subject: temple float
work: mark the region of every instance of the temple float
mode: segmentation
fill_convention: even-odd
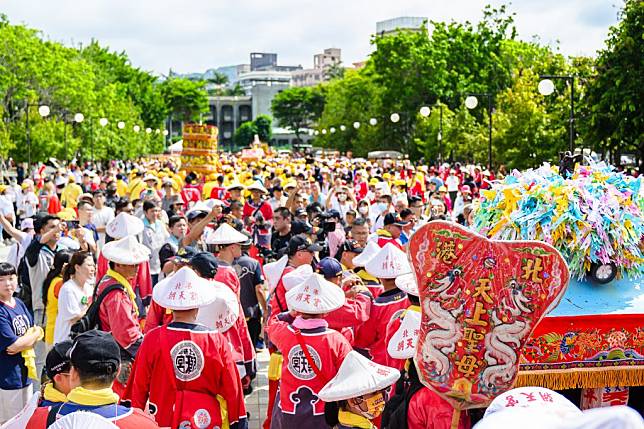
[[[590,163],[592,165],[560,170],[548,165],[524,172],[514,172],[482,194],[482,201],[475,213],[474,229],[493,240],[539,240],[550,244],[562,254],[569,267],[571,280],[562,300],[537,326],[524,346],[516,386],[539,386],[560,390],[582,388],[580,399],[582,408],[626,404],[629,400],[629,387],[644,386],[644,294],[642,276],[644,272],[644,192],[641,179],[624,175],[604,163]],[[642,393],[640,389],[631,389],[631,406]]]

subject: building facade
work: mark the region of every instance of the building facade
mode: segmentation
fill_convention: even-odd
[[[314,86],[328,80],[328,70],[332,67],[341,65],[341,49],[337,48],[327,48],[322,53],[314,55],[313,68],[294,71],[292,74],[291,82],[292,86],[299,87]]]

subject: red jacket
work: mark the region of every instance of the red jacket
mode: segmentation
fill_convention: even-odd
[[[153,329],[160,326],[166,325],[171,322],[173,317],[171,311],[161,306],[154,301],[152,301],[148,310],[143,331],[144,334],[146,334]]]
[[[363,293],[359,293],[352,299],[346,300],[344,305],[340,308],[327,314],[324,319],[327,321],[329,328],[342,333],[351,345],[353,343],[356,330],[369,319],[371,309],[372,301],[371,297]]]
[[[354,347],[368,350],[372,357],[373,361],[379,364],[394,367],[398,367],[398,360],[391,358],[387,352],[387,345],[390,337],[387,337],[387,327],[394,318],[410,305],[410,303],[405,293],[396,288],[392,290],[381,293],[372,303],[369,320],[364,323],[357,331],[355,339]]]
[[[122,349],[128,349],[133,345],[142,337],[142,333],[136,313],[134,304],[125,290],[116,290],[111,292],[106,296],[101,304],[99,311],[100,326],[103,331],[110,332],[116,341]],[[106,275],[97,286],[97,296],[109,285],[117,284],[116,280]],[[137,350],[134,350],[130,353],[135,354]]]
[[[131,400],[134,407],[144,408],[148,402],[155,419],[160,426],[177,427],[181,422],[180,415],[194,415],[204,409],[211,423],[207,427],[221,426],[221,401],[216,400],[219,395],[225,402],[231,428],[246,427],[246,413],[240,378],[231,354],[229,345],[222,335],[211,331],[200,325],[172,322],[171,324],[151,331],[145,337],[133,366],[124,397]],[[180,413],[173,421],[173,407],[181,407]]]
[[[413,395],[409,403],[407,414],[408,429],[450,429],[453,412],[453,407],[444,399],[427,387],[423,387]],[[457,429],[467,429],[471,428],[469,416],[465,411],[462,411]]]
[[[328,381],[335,376],[343,360],[352,349],[350,344],[341,334],[334,330],[328,329],[327,324],[323,319],[311,319],[305,320],[298,317],[291,325],[280,320],[276,316],[271,318],[266,329],[271,342],[281,351],[283,358],[279,395],[279,407],[282,412],[288,414],[298,414],[296,409],[309,404],[299,404],[298,397],[308,397],[313,404],[313,414],[308,417],[318,416],[324,414],[324,402],[317,399],[316,395]],[[321,372],[321,376],[317,375],[308,362],[296,336],[296,329],[300,331],[311,357]],[[311,426],[301,426],[302,428]]]
[[[266,201],[260,202],[261,206],[257,206],[254,204],[252,204],[250,200],[247,200],[243,207],[243,218],[251,217],[257,211],[262,214],[264,220],[271,221],[273,217],[273,210],[270,204]],[[260,207],[258,211],[258,207]]]
[[[288,308],[285,295],[286,291],[282,282],[282,278],[287,274],[295,269],[295,267],[288,265],[283,271],[280,279],[277,284],[275,288],[271,293],[271,297],[269,301],[270,313],[270,317],[274,316],[283,312],[288,311]]]

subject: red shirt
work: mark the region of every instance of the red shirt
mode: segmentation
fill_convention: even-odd
[[[131,284],[135,292],[137,292],[141,299],[145,299],[152,296],[152,283],[149,265],[149,261],[146,261],[138,265],[137,274]],[[96,280],[98,284],[109,270],[109,261],[100,254],[98,258],[96,270]]]
[[[271,206],[267,201],[262,201],[260,204],[262,205],[256,205],[249,200],[245,202],[243,209],[243,218],[251,217],[257,210],[261,213],[264,219],[268,221],[273,219],[273,210]]]
[[[444,399],[427,387],[423,387],[413,395],[409,403],[407,413],[407,419],[408,429],[450,429],[454,408]],[[458,429],[467,429],[471,427],[469,415],[463,410],[459,420]]]
[[[396,359],[391,358],[387,352],[387,347],[390,337],[387,337],[387,327],[394,318],[405,309],[411,305],[405,293],[397,289],[394,289],[380,294],[372,304],[369,319],[357,330],[354,347],[369,350],[373,361],[379,364],[388,366],[397,367]]]
[[[138,339],[142,337],[142,334],[135,310],[135,306],[127,292],[123,290],[114,290],[107,295],[102,302],[99,311],[99,315],[101,330],[111,333],[114,338],[121,348],[127,349],[135,343]],[[111,277],[105,275],[97,287],[97,297],[108,286],[118,282]]]
[[[353,299],[347,299],[342,307],[327,314],[324,319],[326,320],[330,328],[335,330],[343,334],[350,344],[353,344],[355,331],[364,323],[369,319],[372,302],[370,297],[364,294],[360,293]]]
[[[173,408],[183,406],[181,412],[185,415],[186,410],[194,410],[189,414],[194,415],[197,410],[206,410],[212,422],[207,427],[221,427],[221,408],[215,396],[219,395],[225,400],[230,426],[247,419],[241,382],[227,342],[223,336],[199,325],[173,322],[169,325],[155,329],[147,334],[140,348],[133,366],[124,397],[130,399],[135,407],[144,408],[149,400],[151,409],[155,411],[154,418],[160,426],[177,427],[181,421],[173,420]],[[194,355],[194,361],[185,359]]]

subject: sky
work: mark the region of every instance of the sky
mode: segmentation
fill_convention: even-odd
[[[134,66],[159,74],[167,74],[170,69],[178,73],[199,72],[220,66],[249,63],[249,52],[276,52],[279,65],[299,65],[311,69],[314,55],[329,47],[341,48],[344,66],[366,59],[371,50],[369,41],[378,21],[400,16],[421,16],[437,21],[479,22],[484,4],[491,3],[494,7],[506,2],[497,0],[266,0],[0,0],[0,13],[5,13],[13,24],[19,23],[41,30],[45,38],[69,45],[85,44],[93,38],[114,50],[126,52]],[[519,39],[530,40],[536,35],[542,43],[558,46],[565,55],[592,55],[603,46],[610,26],[616,23],[622,0],[515,0],[508,6],[515,16]]]

